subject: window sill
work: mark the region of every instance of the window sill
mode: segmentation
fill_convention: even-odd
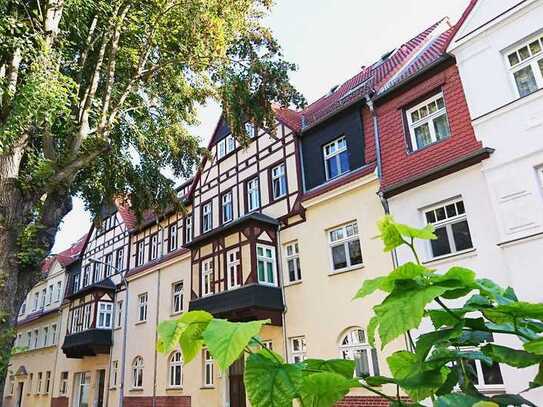
[[[215,386],[203,386],[199,388],[202,390],[214,390],[215,388]]]
[[[181,391],[183,390],[183,386],[168,386],[164,389],[167,391]]]
[[[146,323],[147,321],[148,320],[144,320],[140,321],[137,321],[133,324],[136,325],[141,325]]]
[[[130,388],[129,391],[132,392],[142,392],[144,391],[143,387],[139,387],[137,388]]]
[[[285,283],[282,285],[285,287],[300,285],[303,283],[303,280],[300,280],[296,281]]]
[[[441,256],[426,260],[421,263],[424,265],[437,265],[449,262],[452,259],[456,260],[474,257],[477,255],[477,250],[474,248],[462,251]]]
[[[357,265],[346,268],[340,270],[336,270],[329,273],[328,272],[328,276],[333,276],[351,272],[357,270],[362,269],[365,267],[364,264],[359,264],[361,265]]]

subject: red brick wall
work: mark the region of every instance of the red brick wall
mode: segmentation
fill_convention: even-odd
[[[389,407],[390,403],[387,399],[377,396],[347,396],[341,401],[336,404],[336,407]],[[402,398],[404,400],[408,399]]]
[[[159,396],[155,397],[156,407],[191,407],[191,400],[190,396]],[[126,407],[149,407],[153,406],[153,396],[144,396],[142,397],[125,397],[124,401]]]
[[[53,397],[51,400],[51,407],[68,407],[69,403],[68,401],[69,401],[67,397]]]
[[[475,137],[461,81],[456,65],[447,64],[439,71],[434,71],[426,75],[422,80],[411,86],[407,85],[404,91],[395,93],[376,107],[379,118],[379,123],[381,134],[381,149],[384,181],[381,188],[386,188],[392,185],[418,176],[438,166],[457,160],[470,153],[482,147]],[[405,127],[403,114],[405,106],[430,93],[439,89],[443,91],[451,132],[451,137],[414,152],[409,151],[407,141],[409,134]],[[363,115],[367,140],[369,132],[374,132],[368,107],[363,107]]]

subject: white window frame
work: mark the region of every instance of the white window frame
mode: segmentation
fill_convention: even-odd
[[[210,231],[213,227],[213,206],[211,200],[203,205],[202,206],[202,218],[201,216],[202,222],[202,233],[205,233]]]
[[[49,331],[49,327],[45,326],[47,327],[43,327],[43,343],[42,341],[43,347],[47,347],[48,341]]]
[[[226,224],[232,221],[233,219],[233,196],[232,191],[228,191],[221,196],[221,208],[222,220],[222,224]]]
[[[139,241],[138,240],[136,249],[137,253],[137,259],[136,266],[141,266],[144,264],[145,260],[145,240],[143,239]]]
[[[113,265],[113,252],[112,252],[105,255],[104,266],[104,274],[105,278],[107,278],[113,274],[114,274]]]
[[[51,331],[50,329],[51,335],[51,343],[52,345],[56,344],[57,336],[57,324],[52,324],[51,327]]]
[[[289,338],[290,356],[290,363],[298,363],[303,362],[306,358],[306,341],[305,336],[299,336],[297,337],[293,337]]]
[[[36,311],[38,309],[39,303],[39,292],[35,292],[34,295],[33,302],[33,306],[32,311]]]
[[[356,377],[362,377],[362,374],[369,373],[370,376],[379,375],[379,363],[377,360],[377,367],[374,363],[374,357],[378,358],[375,348],[372,348],[367,341],[366,331],[359,327],[355,327],[348,330],[345,334],[341,336],[340,342],[338,347],[341,358],[355,361],[355,352],[365,352],[368,365],[369,372],[364,372],[359,376],[358,376],[355,367],[354,376]],[[360,332],[361,334],[363,339],[360,339]]]
[[[500,370],[500,374],[502,378],[502,384],[486,384],[485,381],[484,373],[482,369],[482,364],[481,360],[474,360],[472,361],[475,365],[475,369],[477,376],[478,384],[473,383],[477,388],[483,392],[488,391],[486,392],[497,391],[503,391],[505,387],[503,372],[501,368],[501,364],[498,364]],[[481,351],[476,347],[460,347],[461,351]]]
[[[115,254],[116,260],[116,265],[115,263],[116,268],[116,272],[121,272],[124,268],[124,247],[120,247],[120,248],[116,250],[116,256]]]
[[[26,311],[26,307],[27,299],[26,297],[21,305],[19,315],[24,315]]]
[[[277,281],[276,252],[275,247],[270,245],[258,244],[256,245],[257,261],[257,277],[259,284],[264,285],[277,286]],[[272,264],[272,271],[273,281],[269,281],[268,277],[268,270],[267,265]],[[259,271],[260,263],[264,264],[264,279],[260,278]],[[266,255],[266,250],[271,250],[271,257]],[[261,249],[263,254],[259,254],[259,249]]]
[[[228,290],[240,287],[241,283],[241,277],[240,275],[241,271],[240,252],[240,248],[229,250],[226,254],[226,270],[227,286]]]
[[[217,151],[217,158],[219,159],[223,158],[226,154],[226,139],[222,139],[218,141],[216,145]]]
[[[178,314],[184,311],[184,307],[183,303],[184,291],[184,284],[183,279],[172,284],[172,297],[171,310],[172,314]]]
[[[37,375],[37,381],[36,390],[35,394],[41,394],[42,390],[43,372],[38,372]]]
[[[177,223],[174,223],[168,226],[168,251],[171,252],[177,249],[177,243],[178,239],[177,232],[178,234],[177,227]]]
[[[122,327],[123,307],[123,300],[119,300],[116,304],[116,328],[120,328]]]
[[[285,275],[286,273],[285,279],[288,283],[292,283],[301,282],[302,280],[300,261],[299,250],[299,245],[298,241],[293,241],[284,245],[285,261]],[[290,267],[291,263],[293,265],[295,277],[294,279],[291,279],[290,272]]]
[[[185,219],[185,243],[190,243],[192,240],[192,214],[189,214]]]
[[[201,276],[202,290],[202,297],[212,295],[213,293],[213,281],[214,263],[212,258],[202,261],[202,272]]]
[[[68,387],[69,373],[68,371],[62,371],[60,374],[59,394],[63,395],[67,395],[68,391]]]
[[[256,135],[256,127],[253,123],[249,122],[245,122],[244,125],[244,129],[247,135],[250,139],[254,138]]]
[[[331,274],[337,273],[357,268],[362,267],[364,263],[364,258],[362,254],[362,245],[360,239],[360,233],[358,227],[357,221],[354,221],[332,228],[327,231],[329,245]],[[333,248],[337,246],[343,246],[345,251],[346,263],[346,267],[334,269]],[[361,262],[353,264],[351,259],[349,247],[349,243],[358,240],[361,253]],[[334,240],[333,233],[341,230],[342,237],[335,239]],[[350,234],[349,230],[353,232]]]
[[[412,152],[422,149],[440,141],[447,139],[451,137],[451,131],[445,99],[443,92],[441,92],[406,110],[406,114],[410,136]],[[418,146],[416,136],[415,129],[425,125],[427,124],[430,134],[431,142],[422,146]],[[443,116],[444,114],[447,122],[448,132],[448,136],[438,140],[435,129],[434,122],[437,119]],[[422,118],[420,114],[423,108],[426,108],[427,114]],[[431,113],[429,106],[435,104],[436,110]],[[413,118],[413,114],[418,111],[419,118],[415,120]],[[439,108],[438,101],[441,99],[443,103],[443,107]]]
[[[96,327],[98,329],[112,329],[113,325],[113,310],[114,306],[113,302],[108,302],[100,301],[96,304],[98,304],[97,316]]]
[[[34,329],[34,334],[33,349],[37,349],[38,348],[39,338],[39,331],[38,329]]]
[[[214,387],[214,364],[213,359],[208,349],[203,349],[202,353],[203,365],[203,387],[207,388]]]
[[[43,394],[49,394],[51,385],[51,371],[46,371],[45,374],[44,385],[44,389]]]
[[[260,194],[260,181],[258,176],[247,181],[247,212],[252,212],[259,209],[261,205]]]
[[[437,256],[434,256],[430,240],[428,243],[428,258],[432,259],[432,260],[468,252],[474,250],[474,247],[471,229],[469,229],[469,222],[467,218],[467,214],[463,198],[458,198],[447,201],[428,207],[423,210],[423,216],[425,224],[432,224],[435,229],[445,227],[447,234],[449,246],[451,250],[450,253]],[[465,221],[468,223],[468,229],[470,233],[470,239],[472,244],[471,248],[461,250],[457,250],[452,229],[452,225],[453,225]],[[455,205],[457,213],[456,216],[448,217],[446,208],[451,205]],[[446,218],[438,221],[436,211],[443,208]],[[433,212],[436,218],[436,222],[430,222],[427,217],[429,212]],[[461,209],[463,206],[463,213],[459,214],[462,210]]]
[[[272,196],[275,201],[287,195],[287,190],[286,167],[285,163],[281,163],[271,169],[271,178]],[[275,187],[277,182],[277,188]]]
[[[46,302],[47,289],[45,288],[43,288],[41,292],[41,296],[40,309],[41,309],[45,308]]]
[[[175,351],[171,353],[171,354],[168,360],[168,388],[183,388],[183,359],[181,351]],[[179,371],[179,376],[177,376],[177,371]]]
[[[226,154],[228,154],[234,151],[236,147],[236,141],[232,134],[228,134],[225,138],[226,144]]]
[[[149,260],[152,261],[157,259],[158,258],[159,250],[159,242],[158,233],[154,233],[154,234],[150,236],[150,249]]]
[[[62,292],[62,281],[58,281],[56,287],[56,297],[55,302],[59,302],[61,298]]]
[[[52,302],[53,297],[53,293],[54,285],[52,284],[51,283],[48,287],[47,291],[46,306],[50,305]]]
[[[144,359],[140,356],[136,356],[132,363],[132,389],[139,389],[143,388],[144,363]]]
[[[504,53],[506,64],[510,72],[510,77],[517,96],[519,97],[526,96],[538,90],[543,88],[543,33],[541,32],[538,34],[532,36],[518,45]],[[515,77],[515,73],[528,67],[530,67],[533,75],[537,89],[525,95],[521,95]],[[523,59],[520,51],[526,47],[529,55]],[[539,43],[539,51],[535,52],[531,46],[535,43]],[[519,61],[513,64],[511,58],[514,54]],[[539,65],[540,61],[542,65]]]
[[[115,361],[112,361],[111,373],[110,384],[110,388],[116,388],[117,384],[119,369],[118,371],[119,361],[117,360],[113,360]]]
[[[139,294],[138,297],[138,322],[143,322],[147,321],[148,305],[148,294],[146,291],[145,293]]]
[[[327,181],[337,178],[349,172],[350,168],[344,171],[341,171],[341,161],[340,157],[341,153],[347,151],[347,141],[344,135],[326,144],[322,147],[324,163],[325,167],[325,176]],[[336,176],[330,176],[329,171],[329,160],[333,160],[332,159],[336,161],[337,167],[340,171]]]

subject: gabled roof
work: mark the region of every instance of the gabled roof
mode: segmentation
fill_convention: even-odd
[[[83,249],[87,239],[88,234],[86,234],[81,237],[73,244],[67,249],[55,255],[49,257],[48,259],[53,258],[57,260],[64,268],[76,261],[79,257]],[[53,263],[51,262],[49,266]]]

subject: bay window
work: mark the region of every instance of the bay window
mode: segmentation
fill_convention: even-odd
[[[98,302],[98,318],[96,327],[99,329],[112,329],[113,307],[113,302]]]
[[[276,267],[275,248],[265,245],[258,244],[256,248],[257,254],[257,268],[258,280],[260,284],[271,285],[276,286],[276,281],[275,277],[276,273]]]

